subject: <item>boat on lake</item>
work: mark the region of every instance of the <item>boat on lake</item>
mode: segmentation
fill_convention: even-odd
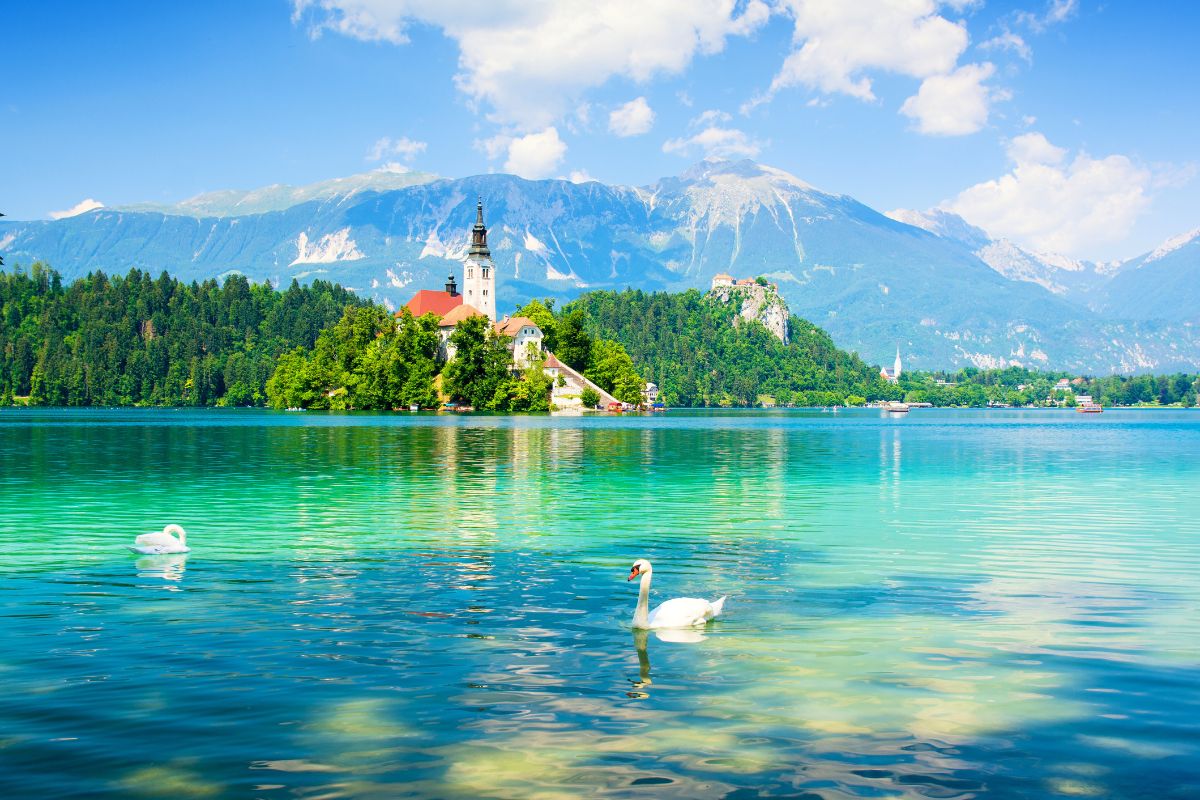
[[[896,413],[907,413],[910,409],[909,404],[897,401],[890,401],[882,406],[883,409],[889,412]]]
[[[1076,411],[1080,413],[1102,413],[1103,410],[1101,404],[1094,402],[1086,402],[1076,406]]]

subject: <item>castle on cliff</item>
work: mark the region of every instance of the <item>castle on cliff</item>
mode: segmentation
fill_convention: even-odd
[[[789,341],[789,324],[790,313],[785,302],[779,294],[777,285],[760,278],[736,279],[726,273],[719,273],[713,277],[709,294],[724,304],[736,300],[741,302],[738,319],[756,320],[762,324],[777,338],[786,345]]]

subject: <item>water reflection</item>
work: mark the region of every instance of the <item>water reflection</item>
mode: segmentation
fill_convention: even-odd
[[[32,796],[97,796],[109,791],[150,796],[608,797],[1039,798],[1066,795],[1184,797],[1200,784],[1200,600],[1199,475],[1200,418],[1160,411],[1131,435],[1115,413],[1084,427],[1050,412],[1005,426],[987,418],[914,413],[900,425],[873,412],[675,415],[657,418],[518,418],[178,413],[178,426],[157,415],[120,412],[128,424],[0,428],[0,620],[6,701],[0,711],[0,771]],[[728,618],[706,630],[629,631],[630,588],[612,572],[628,565],[624,553],[673,566],[656,597],[737,595]],[[136,560],[134,580],[123,547],[129,532],[177,515],[221,521],[189,573],[184,553]],[[159,742],[155,764],[121,746],[131,740]]]
[[[189,554],[185,553],[169,554],[143,556],[137,559],[134,564],[138,577],[149,578],[158,578],[169,581],[176,582],[182,581],[186,568],[186,564]]]

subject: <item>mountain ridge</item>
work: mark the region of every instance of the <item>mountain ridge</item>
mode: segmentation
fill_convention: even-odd
[[[437,287],[462,260],[476,197],[484,197],[497,269],[500,307],[515,308],[533,296],[569,299],[590,288],[662,290],[707,289],[714,274],[763,275],[777,284],[792,311],[829,331],[839,345],[876,361],[890,361],[898,344],[913,367],[1025,365],[1105,373],[1184,368],[1200,364],[1200,336],[1194,327],[1150,318],[1113,318],[1026,280],[1013,280],[983,261],[966,241],[931,232],[885,215],[848,196],[825,192],[782,170],[746,161],[707,161],[642,188],[550,179],[536,182],[501,173],[450,179],[419,174],[399,189],[347,185],[352,191],[327,193],[284,208],[234,215],[200,216],[135,209],[100,209],[59,221],[0,222],[0,252],[13,261],[45,260],[69,278],[92,270],[165,269],[188,280],[238,273],[276,284],[319,277],[335,281],[395,309],[418,288]],[[1161,259],[1170,262],[1191,252],[1186,244]],[[283,204],[279,190],[266,198]]]

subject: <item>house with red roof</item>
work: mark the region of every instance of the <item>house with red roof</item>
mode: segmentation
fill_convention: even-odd
[[[510,349],[513,354],[514,367],[524,368],[534,361],[542,358],[542,349],[544,334],[534,321],[526,317],[506,317],[493,325],[496,334],[510,338]]]

